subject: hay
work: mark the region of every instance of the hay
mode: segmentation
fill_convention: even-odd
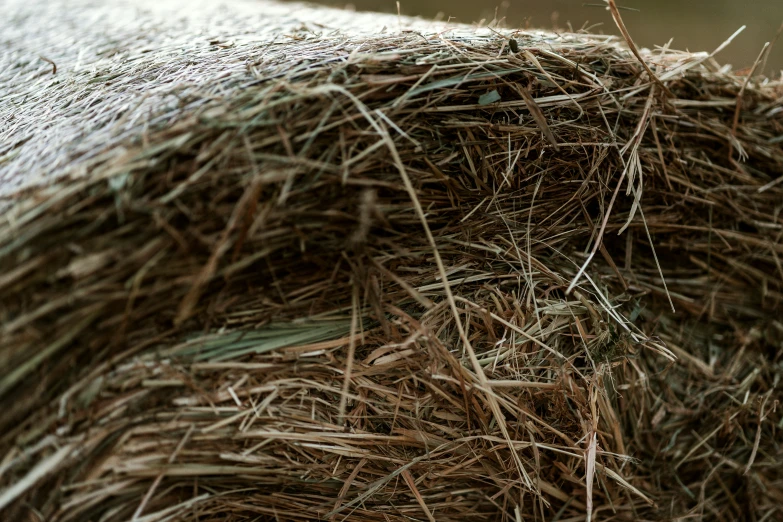
[[[708,54],[639,50],[646,67],[616,37],[435,26],[405,19],[301,7],[296,18],[278,4],[145,4],[144,9],[29,1],[11,4],[1,30],[8,45],[0,56],[0,180],[7,210],[0,224],[0,395],[0,506],[6,520],[649,520],[775,520],[783,516],[781,416],[783,257],[783,83],[734,75]]]

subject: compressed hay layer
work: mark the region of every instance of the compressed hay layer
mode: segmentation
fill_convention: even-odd
[[[372,31],[365,16],[313,9],[287,19],[288,6],[246,3],[225,7],[145,5],[142,9],[29,1],[11,5],[8,48],[1,57],[0,176],[8,210],[0,224],[0,395],[0,508],[8,520],[584,520],[590,510],[595,519],[775,520],[783,515],[781,382],[783,267],[783,84],[733,76],[707,55],[671,52],[642,53],[668,91],[654,83],[631,52],[614,38],[582,34],[514,33],[517,54],[498,33],[461,26],[426,30],[421,22],[372,15]]]

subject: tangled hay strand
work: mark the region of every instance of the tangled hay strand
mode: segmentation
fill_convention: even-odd
[[[783,515],[780,434],[783,268],[783,83],[735,76],[704,54],[642,51],[642,56],[672,96],[664,92],[620,41],[606,36],[468,29],[377,33],[306,26],[279,39],[272,29],[255,36],[252,4],[226,10],[201,6],[178,22],[165,19],[156,5],[105,32],[90,25],[91,67],[75,67],[66,55],[33,64],[19,48],[3,55],[3,85],[28,89],[27,98],[9,94],[2,114],[0,178],[14,196],[0,225],[1,356],[0,509],[12,520],[565,520],[776,519]],[[59,31],[77,31],[89,19],[119,20],[114,7],[83,5],[57,13]],[[11,18],[22,32],[39,6],[26,1]],[[197,33],[211,39],[178,52]],[[408,20],[380,17],[373,22],[393,27]],[[295,27],[292,21],[274,17],[272,27]]]

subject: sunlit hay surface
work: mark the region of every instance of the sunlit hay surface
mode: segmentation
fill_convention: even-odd
[[[561,520],[605,520],[779,520],[783,515],[781,380],[783,373],[783,83],[734,75],[709,56],[664,50],[641,54],[661,83],[655,83],[622,41],[605,36],[495,31],[309,8],[247,3],[221,8],[189,2],[178,18],[175,7],[32,2],[11,3],[0,27],[0,181],[6,210],[0,222],[0,511],[4,520],[102,521],[227,520]]]

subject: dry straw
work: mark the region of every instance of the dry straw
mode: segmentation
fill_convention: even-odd
[[[707,54],[629,49],[625,39],[576,33],[515,32],[273,4],[105,5],[28,1],[11,2],[0,25],[0,174],[6,211],[0,223],[0,508],[4,520],[303,520],[356,521],[427,520],[780,520],[783,515],[781,380],[783,345],[783,83],[734,73]]]

